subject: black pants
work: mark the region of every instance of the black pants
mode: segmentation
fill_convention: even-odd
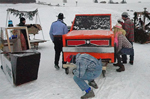
[[[54,37],[54,45],[55,55],[55,59],[54,64],[57,65],[59,64],[60,55],[62,51],[63,44],[62,39],[62,37]],[[62,63],[64,63],[66,62],[63,62],[63,58],[62,61]],[[63,55],[62,54],[62,56],[63,56]]]
[[[116,58],[118,62],[119,65],[123,65],[121,61],[122,60],[120,55],[121,55],[119,51],[117,54],[116,52]]]

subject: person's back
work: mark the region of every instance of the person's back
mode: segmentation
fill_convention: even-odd
[[[126,32],[126,36],[128,40],[133,42],[134,40],[134,24],[128,17],[127,19],[124,23],[124,27],[123,27]]]
[[[62,39],[62,35],[66,34],[67,32],[68,34],[68,30],[67,26],[63,21],[64,17],[63,13],[59,13],[57,21],[53,22],[51,25],[50,31],[49,34],[51,39],[54,44],[55,56],[54,66],[57,70],[60,69],[59,64],[60,54],[62,51],[63,44]],[[63,61],[62,63],[64,64],[66,62]],[[67,72],[67,69],[66,70]]]
[[[117,52],[118,52],[123,48],[132,48],[132,45],[127,39],[124,35],[120,34],[119,36],[118,34],[118,43]]]
[[[60,36],[64,34],[68,33],[68,29],[67,26],[63,21],[64,17],[62,13],[59,13],[58,18],[58,20],[52,23],[49,34],[50,34],[50,39],[51,37],[52,42],[54,42],[54,36],[56,35],[60,35]]]
[[[101,71],[102,67],[101,65],[101,61],[98,60],[94,57],[88,54],[77,54],[76,59],[76,65],[77,63],[81,64],[81,62],[84,66],[88,66],[86,68],[86,70],[91,71]]]
[[[52,32],[53,35],[62,35],[67,33],[66,29],[67,27],[65,23],[63,23],[63,21],[59,19],[58,20],[52,23],[51,27],[51,31],[49,32]]]
[[[75,72],[75,75],[78,77],[83,77],[84,76],[86,72],[99,72],[100,75],[102,70],[102,65],[101,60],[98,60],[92,56],[88,54],[80,54],[80,53],[76,55],[76,61],[77,71],[79,72]]]

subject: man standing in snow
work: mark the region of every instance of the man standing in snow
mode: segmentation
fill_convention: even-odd
[[[89,88],[89,85],[95,88],[96,90],[98,87],[94,80],[95,78],[99,77],[102,71],[102,65],[101,60],[102,59],[98,60],[92,56],[88,54],[80,54],[80,53],[76,55],[69,55],[66,59],[66,61],[70,63],[74,63],[75,64],[77,68],[73,69],[74,78],[73,76],[73,78],[76,83],[80,88],[81,90],[86,92],[86,94],[81,97],[81,99],[85,99],[90,98],[95,96],[94,91],[93,93],[93,89],[92,91],[90,86]],[[84,81],[87,80],[88,82],[88,84]]]
[[[68,30],[67,26],[63,21],[64,17],[63,13],[59,13],[58,18],[58,20],[52,23],[49,34],[50,34],[50,37],[52,41],[54,44],[55,55],[55,59],[54,63],[55,65],[54,66],[57,70],[60,69],[59,64],[58,66],[59,62],[60,54],[62,51],[63,44],[62,39],[62,35],[66,34],[67,32],[68,34]]]
[[[126,37],[133,46],[134,38],[134,24],[128,17],[128,13],[127,12],[123,12],[122,14],[122,18],[124,21],[123,29],[126,31]],[[132,65],[133,65],[134,57],[134,49],[131,56],[130,54],[130,59],[129,63]],[[125,63],[126,65],[127,61],[127,55],[122,55],[122,59],[123,63]]]
[[[21,34],[21,44],[22,50],[26,50],[29,49],[29,43],[27,38],[27,34],[24,28],[23,30],[22,28],[21,33],[22,35],[23,33],[23,37]],[[21,17],[20,20],[20,22],[18,26],[24,26],[28,28],[29,28],[33,25],[29,25],[27,26],[25,25],[26,21],[27,20],[23,17]],[[25,42],[24,40],[25,38]]]

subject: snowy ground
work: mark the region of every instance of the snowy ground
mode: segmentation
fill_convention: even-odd
[[[117,21],[116,20],[120,18],[122,12],[129,10],[128,12],[131,18],[134,16],[132,11],[142,11],[146,7],[150,12],[150,3],[144,3],[116,4],[118,5],[112,4],[105,4],[83,3],[79,3],[77,7],[76,7],[75,3],[69,3],[64,6],[58,7],[52,7],[44,5],[30,4],[0,4],[0,27],[5,27],[6,21],[6,13],[7,15],[6,8],[12,8],[20,10],[34,10],[38,8],[42,27],[44,35],[46,40],[50,40],[45,43],[40,43],[38,52],[41,52],[41,58],[38,76],[38,79],[34,81],[16,87],[11,85],[6,78],[2,71],[0,69],[0,99],[79,99],[84,93],[78,87],[73,80],[73,74],[66,75],[63,69],[58,70],[60,71],[55,70],[54,65],[54,52],[53,45],[49,37],[49,29],[52,22],[56,20],[59,12],[63,12],[66,17],[64,21],[67,25],[71,25],[71,22],[76,14],[83,13],[91,14],[92,13],[108,13],[112,14],[112,24],[115,25]],[[118,69],[111,64],[109,64],[107,68],[106,76],[104,79],[101,74],[101,76],[96,79],[97,84],[99,85],[99,89],[95,90],[94,91],[97,96],[91,99],[150,99],[150,72],[150,44],[140,44],[134,43],[135,54],[135,58],[134,65],[125,64],[126,71],[119,73],[115,70]],[[9,18],[13,20],[14,25],[19,23],[19,19],[12,17]],[[35,23],[28,21],[27,19],[27,23]],[[61,66],[61,60],[60,63]]]

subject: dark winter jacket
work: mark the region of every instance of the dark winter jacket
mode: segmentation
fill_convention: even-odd
[[[26,30],[24,29],[22,29],[21,32],[24,36],[26,43],[27,49],[29,49],[29,46],[27,38]],[[23,26],[28,27],[23,23],[21,21],[21,24],[20,22],[18,26]],[[29,27],[30,27],[30,26],[29,25]]]
[[[133,42],[134,40],[134,23],[128,18],[127,18],[124,23],[123,28],[126,32],[126,36],[129,41]]]

